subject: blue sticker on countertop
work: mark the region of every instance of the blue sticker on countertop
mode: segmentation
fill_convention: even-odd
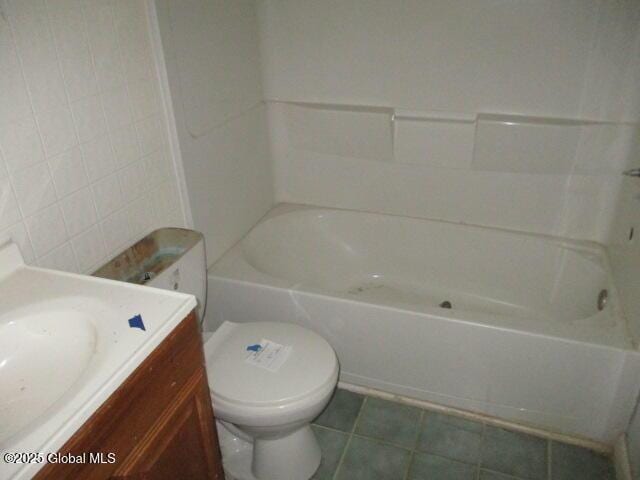
[[[253,344],[255,345],[250,345],[246,347],[246,350],[252,352],[259,352],[262,348],[263,347],[259,344]]]
[[[144,325],[144,323],[140,314],[138,314],[129,319],[128,321],[130,328],[138,328],[144,331],[146,331],[146,329]]]

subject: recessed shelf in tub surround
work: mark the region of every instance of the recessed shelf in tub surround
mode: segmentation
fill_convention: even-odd
[[[479,113],[411,110],[387,106],[331,103],[291,102],[270,102],[284,107],[289,140],[294,148],[343,157],[416,164],[445,168],[466,168],[483,171],[543,174],[596,173],[617,173],[623,166],[634,130],[634,124],[598,120],[490,113]],[[602,157],[610,159],[604,166],[601,161]]]

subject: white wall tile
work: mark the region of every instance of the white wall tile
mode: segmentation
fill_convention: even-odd
[[[8,172],[6,164],[2,155],[2,153],[0,149],[0,178],[4,178],[8,176]]]
[[[124,70],[122,65],[119,46],[113,20],[111,9],[109,2],[104,2],[97,5],[90,5],[85,8],[89,40],[94,59],[96,75],[99,86],[103,91],[124,85],[125,83]]]
[[[164,180],[169,179],[172,173],[168,157],[169,154],[166,150],[162,149],[143,158],[142,161],[144,164],[146,177],[146,181],[150,187],[154,187]]]
[[[125,202],[130,202],[139,197],[147,190],[149,189],[148,179],[147,179],[144,165],[142,161],[137,161],[121,170],[119,173],[119,177],[123,198]]]
[[[159,115],[155,115],[137,123],[136,127],[142,155],[145,156],[162,148],[166,139],[166,134],[163,121]]]
[[[38,265],[43,268],[47,268],[56,270],[72,272],[80,272],[77,263],[71,244],[67,242],[52,251],[46,255],[38,259]]]
[[[160,108],[160,98],[157,89],[154,85],[150,85],[147,79],[130,84],[129,91],[134,120],[139,121],[159,112]]]
[[[108,127],[112,132],[131,125],[133,121],[127,89],[124,86],[107,91],[102,94],[102,101]]]
[[[119,209],[124,203],[122,192],[118,178],[118,174],[112,174],[93,185],[93,191],[96,207],[100,218],[104,218]]]
[[[104,259],[106,252],[102,238],[102,234],[100,228],[96,225],[85,232],[73,238],[71,242],[73,247],[80,271],[83,272],[89,272],[98,267],[100,262]]]
[[[78,133],[79,141],[83,143],[89,142],[97,137],[102,136],[106,133],[107,127],[101,101],[99,96],[90,96],[79,100],[71,104],[71,108],[76,128]]]
[[[44,0],[23,1],[19,0],[11,0],[6,2],[9,19],[12,24],[17,45],[17,50],[22,62],[23,71],[35,112],[41,112],[63,106],[67,101],[67,96],[54,45]]]
[[[112,173],[116,170],[116,166],[114,154],[108,137],[102,135],[102,137],[84,144],[81,146],[83,158],[85,162],[88,177],[90,182],[94,182]]]
[[[88,184],[88,180],[82,158],[81,152],[79,147],[75,147],[48,160],[53,180],[58,198],[62,198],[80,189]]]
[[[168,143],[150,42],[144,1],[80,0],[0,0],[4,11],[0,19],[0,239],[10,238],[19,244],[27,262],[69,271],[88,271],[109,254],[133,241],[133,233],[147,230],[161,212],[151,202],[149,176],[156,183],[164,182],[177,188],[175,173],[160,158],[159,149]],[[143,160],[139,141],[144,140],[146,152],[154,155]],[[134,107],[138,119],[142,120],[140,138],[134,122]],[[165,216],[176,216],[174,206]],[[182,225],[181,213],[176,223]]]
[[[87,96],[96,94],[98,90],[88,39],[86,35],[86,27],[82,7],[82,2],[64,2],[48,0],[48,4],[53,31],[62,68],[63,75],[68,91],[69,97],[72,101]]]
[[[156,217],[155,208],[156,207],[151,194],[146,194],[130,203],[127,208],[127,213],[132,233],[134,239],[138,239],[151,231]]]
[[[59,108],[42,113],[37,118],[38,124],[41,133],[44,146],[44,150],[47,157],[51,157],[62,153],[78,144],[75,128],[71,112],[67,105]]]
[[[156,206],[158,226],[179,226],[179,220],[177,220],[180,216],[180,203],[179,194],[175,184],[172,182],[164,182],[150,192],[155,206]]]
[[[34,261],[35,257],[31,243],[31,242],[28,236],[24,222],[19,222],[1,231],[0,232],[0,244],[11,241],[17,244],[26,263],[30,264]]]
[[[7,123],[0,125],[0,151],[2,151],[7,166],[10,171],[16,171],[35,164],[41,162],[44,158],[41,139],[35,122],[32,117],[28,117],[12,123]]]
[[[39,164],[13,173],[11,177],[16,196],[22,212],[25,217],[33,214],[55,202],[57,198],[55,192],[54,185],[46,161]]]
[[[132,238],[128,216],[125,209],[122,209],[105,218],[100,224],[105,245],[108,254],[115,254],[120,249],[125,246],[125,242]]]
[[[26,219],[25,223],[31,240],[35,255],[40,258],[66,241],[68,237],[62,213],[58,205],[54,205]]]
[[[122,52],[124,68],[127,79],[131,82],[142,79],[147,79],[151,76],[152,65],[150,61],[150,47],[148,34],[144,26],[146,20],[144,12],[144,3],[138,0],[116,0],[114,3],[114,18],[120,44],[129,45],[130,47]]]
[[[86,230],[97,222],[97,216],[91,189],[85,188],[65,198],[59,203],[62,210],[68,233],[72,237]]]
[[[0,229],[6,228],[21,220],[22,217],[19,208],[18,203],[13,192],[9,178],[5,177],[6,178],[0,178]]]
[[[132,124],[131,126],[116,130],[111,133],[111,137],[118,168],[121,168],[131,163],[140,158],[140,149],[135,128]]]
[[[27,91],[26,86],[23,80],[22,71],[15,49],[9,26],[3,17],[0,17],[0,60],[2,63],[2,69],[0,69],[0,103],[0,123],[14,121],[31,115],[31,107]]]

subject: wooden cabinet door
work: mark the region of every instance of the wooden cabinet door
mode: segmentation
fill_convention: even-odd
[[[120,479],[168,480],[183,479],[207,479],[224,480],[213,414],[211,407],[209,390],[204,371],[200,370],[191,379],[172,404],[157,421],[154,426],[114,473],[113,478]]]

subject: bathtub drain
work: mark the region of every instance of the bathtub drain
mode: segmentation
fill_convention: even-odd
[[[441,302],[439,305],[441,308],[450,309],[452,308],[452,305],[450,301],[444,300],[446,301]]]

